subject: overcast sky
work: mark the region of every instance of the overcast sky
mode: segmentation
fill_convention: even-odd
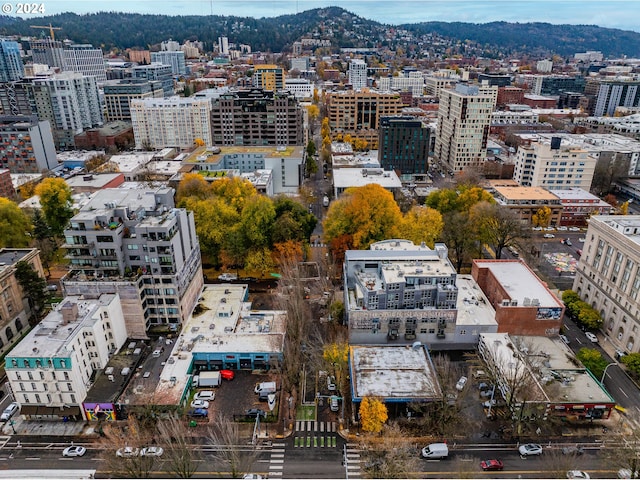
[[[492,21],[527,22],[537,21],[558,24],[586,24],[640,31],[640,0],[419,0],[387,0],[383,1],[361,0],[158,0],[37,0],[43,3],[47,14],[66,12],[85,13],[109,10],[114,11],[176,15],[234,15],[260,18],[296,13],[315,8],[334,5],[343,7],[361,17],[389,24],[415,23],[425,21],[457,21],[483,23]],[[8,3],[16,4],[15,0],[4,0]]]

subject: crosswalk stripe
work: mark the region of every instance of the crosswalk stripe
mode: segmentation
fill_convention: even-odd
[[[284,453],[280,454],[281,453],[272,453],[271,456],[272,460],[274,458],[283,458],[285,456]]]
[[[279,442],[277,443],[273,443],[272,446],[275,447],[286,447],[286,443]]]
[[[283,472],[281,471],[270,471],[269,474],[270,477],[278,476],[282,476],[283,474]]]
[[[270,465],[270,470],[283,470],[284,466],[282,465]]]
[[[277,464],[284,463],[284,459],[271,459],[271,464]]]
[[[319,427],[320,425],[320,432],[323,433],[325,428],[325,422],[318,422],[320,423]]]
[[[296,421],[296,431],[300,431],[301,429],[301,423],[303,422],[299,421]]]

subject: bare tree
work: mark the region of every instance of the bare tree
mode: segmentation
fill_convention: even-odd
[[[258,456],[258,451],[246,438],[242,438],[239,429],[238,424],[219,414],[216,419],[215,426],[210,428],[207,437],[209,441],[216,449],[214,456],[217,464],[225,467],[225,472],[230,472],[232,478],[239,478],[250,471]]]
[[[184,420],[176,416],[171,416],[158,422],[158,432],[165,442],[164,457],[169,470],[179,478],[190,478],[197,470],[199,461],[201,460],[201,454],[199,450],[193,448],[191,435],[188,430]]]
[[[480,202],[472,207],[470,217],[476,226],[481,241],[492,246],[495,251],[496,258],[500,260],[502,251],[506,247],[513,246],[517,246],[520,239],[526,237],[527,234],[519,217],[510,208],[495,204],[490,204],[486,202]]]
[[[365,474],[369,478],[408,478],[419,469],[419,458],[416,454],[415,447],[410,442],[406,433],[396,424],[391,424],[385,426],[381,437],[372,438],[366,445],[366,455],[364,465]]]

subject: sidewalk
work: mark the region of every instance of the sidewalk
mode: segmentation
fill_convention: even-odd
[[[72,436],[89,435],[94,433],[94,426],[83,421],[75,422],[52,421],[46,420],[35,421],[31,420],[25,420],[20,417],[15,417],[3,425],[2,430],[2,435],[26,435],[49,436]]]

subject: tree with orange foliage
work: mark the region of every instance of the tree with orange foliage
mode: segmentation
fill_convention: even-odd
[[[287,240],[287,241],[273,244],[273,257],[275,262],[280,266],[290,264],[294,264],[303,260],[303,250],[301,242],[293,240]]]
[[[196,173],[186,173],[178,185],[176,196],[176,201],[178,205],[181,205],[184,200],[188,197],[195,197],[199,199],[204,199],[211,196],[213,192],[209,183],[200,175]]]
[[[364,397],[360,404],[359,413],[362,431],[373,433],[379,433],[383,427],[388,418],[388,414],[387,407],[380,398]]]

